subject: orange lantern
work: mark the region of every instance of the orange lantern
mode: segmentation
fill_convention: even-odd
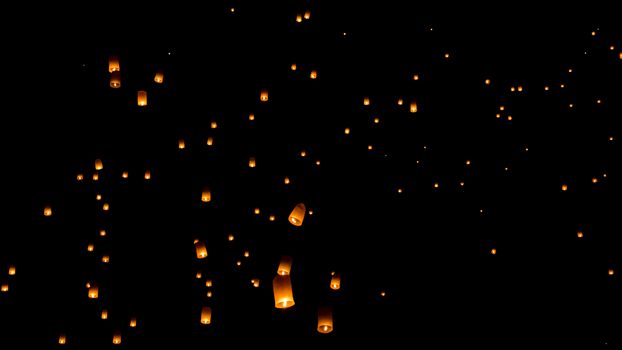
[[[181,149],[185,149],[186,145],[185,147],[185,140],[183,139],[179,139],[178,142],[178,148]]]
[[[101,315],[101,319],[104,320],[108,319],[108,312],[105,308],[103,311],[102,309]]]
[[[292,264],[292,257],[290,256],[282,256],[277,270],[277,274],[280,275],[289,275],[290,273],[291,268]]]
[[[9,285],[5,283],[0,286],[0,292],[8,292],[9,290]]]
[[[144,174],[144,179],[146,180],[150,180],[151,178],[151,174],[150,170],[146,170]]]
[[[97,170],[98,171],[103,169],[103,163],[101,159],[96,159],[95,162],[95,170]]]
[[[88,294],[88,298],[93,299],[97,299],[98,297],[98,288],[96,285],[92,284],[89,287]]]
[[[130,174],[126,171],[123,171],[122,174],[122,178],[127,179],[129,175]]]
[[[137,93],[137,105],[142,107],[147,105],[147,92],[143,90],[139,90]]]
[[[260,94],[260,101],[263,102],[267,102],[269,98],[268,91],[269,90],[263,89]]]
[[[293,294],[290,276],[288,275],[277,275],[273,280],[273,290],[275,302],[275,307],[280,309],[283,308],[289,308],[295,304]]]
[[[65,334],[60,334],[58,340],[58,344],[62,345],[66,344],[66,338]]]
[[[8,271],[8,275],[15,275],[16,273],[16,267],[14,265],[10,265]]]
[[[311,16],[311,13],[308,9],[304,14],[304,18],[305,20],[309,20]]]
[[[43,215],[46,216],[51,216],[52,214],[52,210],[51,206],[47,205],[49,206],[45,206],[43,211]]]
[[[110,80],[110,87],[116,89],[121,87],[121,76],[120,71],[115,71],[111,73]]]
[[[205,244],[205,243],[198,241],[200,240],[195,240],[194,244],[195,244],[196,255],[198,259],[202,259],[208,256],[207,250]]]
[[[164,75],[162,70],[158,70],[155,75],[154,78],[154,82],[159,83],[157,84],[162,84],[164,79]]]
[[[211,192],[210,188],[206,187],[205,187],[202,192],[201,199],[202,202],[206,202],[206,203],[211,201]]]
[[[208,307],[204,306],[203,308],[202,306],[201,317],[201,321],[200,319],[201,324],[209,324],[211,323],[211,319],[212,313],[211,307]]]
[[[366,106],[370,105],[370,101],[369,97],[364,97],[363,102],[364,105]]]
[[[410,113],[416,113],[418,110],[417,103],[416,101],[412,101],[410,105]]]
[[[129,327],[134,328],[137,326],[137,321],[136,317],[132,317],[130,320]]]
[[[210,135],[207,139],[207,143],[206,141],[207,146],[212,146],[213,144],[213,137],[211,136]]]
[[[118,345],[121,344],[122,340],[121,333],[118,331],[117,331],[113,334],[113,338],[112,342],[114,345]]]
[[[109,72],[112,73],[116,71],[120,71],[120,65],[118,57],[113,55],[109,57]]]
[[[251,168],[255,168],[256,166],[256,159],[254,157],[250,157],[249,160],[249,167]]]
[[[317,77],[317,72],[316,70],[312,70],[310,73],[310,79],[316,79]]]
[[[292,211],[289,216],[289,221],[292,225],[297,226],[301,226],[303,222],[306,210],[306,206],[302,203],[298,203]]]
[[[335,273],[331,278],[330,284],[330,288],[334,290],[339,290],[340,288],[340,275],[339,273]]]
[[[333,328],[333,324],[332,309],[331,307],[320,307],[318,311],[318,322],[317,331],[324,334],[332,332]]]

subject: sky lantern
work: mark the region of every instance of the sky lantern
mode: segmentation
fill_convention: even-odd
[[[77,174],[76,178],[78,182],[79,181],[83,181],[84,179],[84,175],[82,174]]]
[[[8,271],[8,275],[12,275],[11,276],[16,274],[16,267],[14,265],[10,265]]]
[[[312,70],[310,73],[310,79],[316,79],[318,74],[317,75],[317,71],[316,70]]]
[[[608,275],[613,276],[614,274],[614,270],[615,269],[611,268],[609,269],[608,270]]]
[[[104,308],[101,312],[101,319],[103,320],[107,320],[108,318],[108,311],[105,309]]]
[[[260,101],[263,102],[267,102],[269,98],[268,91],[267,89],[263,89],[260,94]]]
[[[491,81],[490,79],[485,79],[485,85],[490,85]]]
[[[201,317],[200,321],[201,323],[202,324],[206,325],[211,323],[212,312],[211,307],[203,306],[201,312]]]
[[[291,256],[282,256],[277,270],[277,274],[280,275],[289,275],[291,270],[292,262],[293,260]]]
[[[98,287],[94,284],[90,284],[90,285],[88,288],[88,298],[91,299],[97,299],[98,297]]]
[[[95,162],[95,170],[98,171],[103,169],[103,163],[101,159],[96,159]]]
[[[562,184],[561,189],[563,191],[567,191],[568,187],[567,184]]]
[[[296,71],[297,70],[297,66],[296,63],[292,63],[290,67],[290,68],[292,71]]]
[[[52,207],[50,205],[46,205],[44,208],[43,213],[43,215],[47,217],[52,216]]]
[[[228,241],[233,241],[235,238],[233,234],[229,234],[228,237]]]
[[[350,128],[345,128],[344,130],[344,134],[349,135],[350,133]]]
[[[144,179],[146,180],[150,180],[151,178],[151,174],[150,170],[146,170],[144,174]]]
[[[284,179],[284,184],[288,185],[289,183],[290,185],[290,181],[289,177],[286,176]]]
[[[147,92],[143,90],[139,90],[137,93],[137,105],[142,107],[147,105]]]
[[[206,202],[206,203],[211,201],[211,191],[209,187],[205,187],[202,192],[201,199],[202,202]]]
[[[6,283],[5,283],[0,286],[0,292],[8,292],[9,290],[9,285]]]
[[[273,280],[273,290],[275,303],[275,307],[279,309],[288,308],[294,305],[295,303],[292,289],[291,280],[289,275],[277,275]]]
[[[249,160],[248,166],[251,168],[255,168],[256,166],[256,161],[255,157],[250,157]]]
[[[339,290],[340,288],[340,281],[341,283],[340,274],[338,273],[336,273],[332,275],[330,283],[330,288],[334,290]]]
[[[113,338],[112,342],[114,345],[118,345],[121,344],[122,340],[121,332],[119,331],[115,331],[114,335],[113,333]]]
[[[254,113],[250,113],[249,116],[249,121],[253,121],[255,120],[255,116]]]
[[[309,20],[311,16],[311,13],[308,9],[306,12],[305,10],[304,16],[303,16],[305,20]]]
[[[416,101],[412,101],[410,105],[410,113],[416,113],[418,110],[417,102]]]
[[[213,144],[214,139],[212,138],[214,137],[210,136],[207,139],[207,143],[206,141],[207,146],[212,146]]]
[[[577,237],[579,238],[583,238],[584,235],[582,231],[578,231],[577,233]]]
[[[109,57],[109,72],[112,73],[116,71],[120,71],[120,65],[118,56],[114,55],[113,55]]]
[[[185,149],[186,145],[185,147],[185,140],[183,139],[179,139],[178,142],[178,148],[181,149]]]
[[[296,16],[296,22],[298,23],[302,22],[302,15],[298,14]]]
[[[365,106],[369,106],[370,105],[370,101],[369,97],[364,97],[363,101],[363,105]]]
[[[260,279],[256,278],[252,279],[251,280],[251,284],[254,286],[252,287],[258,288],[260,285]]]
[[[137,327],[137,321],[136,317],[132,317],[130,320],[129,327],[133,328]]]
[[[66,335],[64,334],[60,334],[58,340],[58,344],[62,345],[66,344]]]
[[[205,285],[207,286],[205,287],[212,287],[213,285],[213,281],[210,279],[206,279]]]
[[[207,257],[208,255],[205,243],[200,241],[197,238],[194,242],[195,246],[196,255],[198,259],[203,259]]]
[[[332,332],[333,328],[333,324],[332,309],[331,307],[320,307],[318,311],[318,321],[317,332],[325,334]]]
[[[111,73],[110,78],[110,87],[116,89],[120,88],[121,86],[121,76],[120,71],[115,71]]]
[[[162,84],[164,79],[164,74],[162,70],[158,70],[155,75],[154,78],[154,82],[158,84]]]
[[[127,171],[123,171],[121,176],[122,176],[123,179],[127,179],[129,177],[129,173]]]
[[[302,203],[300,203],[296,205],[292,211],[289,216],[289,221],[292,225],[297,226],[301,226],[303,222],[306,210],[306,206]]]

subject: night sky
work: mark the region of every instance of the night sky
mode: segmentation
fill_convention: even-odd
[[[622,114],[622,31],[618,22],[604,20],[607,10],[588,12],[578,7],[567,13],[541,8],[495,8],[489,15],[476,6],[452,8],[453,15],[464,14],[458,22],[443,16],[443,9],[412,8],[401,2],[370,3],[321,1],[217,1],[186,7],[151,6],[136,12],[121,8],[104,17],[88,10],[57,17],[46,15],[46,7],[23,17],[19,27],[1,29],[10,34],[3,47],[2,222],[0,239],[0,349],[144,349],[148,347],[199,348],[226,341],[227,346],[310,339],[320,347],[356,340],[383,340],[388,347],[435,348],[453,346],[503,349],[518,345],[528,347],[622,348],[622,274],[620,130],[618,120]],[[275,309],[273,282],[282,256],[292,257],[290,276],[295,306]],[[333,331],[327,334],[318,333],[318,308],[332,307]],[[303,224],[295,227],[287,219],[298,202],[306,206]],[[111,88],[110,57],[118,57],[121,87]],[[201,324],[202,307],[212,308],[211,324]],[[205,244],[209,256],[198,259],[195,241]],[[332,272],[342,277],[339,291],[330,288]],[[147,91],[147,106],[137,106],[137,91]],[[99,286],[98,299],[90,299],[87,283]],[[204,188],[210,188],[210,202],[201,201]],[[154,82],[155,73],[163,72],[163,83]],[[121,344],[113,344],[113,334],[121,334]]]

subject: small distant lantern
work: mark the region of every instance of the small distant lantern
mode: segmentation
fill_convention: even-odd
[[[121,76],[120,71],[115,71],[111,73],[110,80],[110,87],[116,89],[120,88],[121,86]]]
[[[205,187],[202,192],[201,199],[202,202],[206,202],[206,203],[211,201],[211,192],[210,188],[206,187]]]
[[[49,206],[45,206],[43,211],[43,215],[47,217],[48,217],[52,215],[52,207],[48,205]]]
[[[16,273],[16,267],[14,265],[10,265],[8,271],[8,275],[15,275]]]
[[[103,198],[102,197],[101,194],[96,194],[96,200],[99,201]]]
[[[147,104],[147,92],[143,90],[139,90],[137,93],[137,105],[140,106],[146,106]]]
[[[449,53],[445,53],[444,57],[445,59],[449,59],[450,55]]]
[[[306,210],[306,206],[302,203],[298,203],[292,211],[289,216],[289,221],[292,225],[297,226],[301,226],[303,222]]]
[[[150,180],[151,178],[151,174],[150,170],[146,170],[144,174],[144,179],[146,180]]]
[[[201,279],[202,277],[202,272],[200,271],[198,271],[195,276],[197,279]]]
[[[118,331],[116,331],[113,336],[112,344],[117,345],[121,344],[122,340],[122,337],[120,332]]]
[[[207,143],[206,141],[207,146],[212,146],[213,144],[214,139],[212,138],[214,137],[210,136],[207,139]]]
[[[210,279],[206,279],[205,285],[207,286],[205,287],[212,287],[213,285],[213,281]]]
[[[566,184],[564,184],[561,186],[561,190],[563,191],[567,191],[568,187]]]
[[[254,113],[250,113],[249,116],[249,121],[253,121],[255,120],[255,116]]]
[[[544,86],[544,90],[546,91],[550,91],[548,90],[550,89],[548,85],[546,86]]]
[[[416,113],[418,110],[417,102],[416,101],[412,101],[410,105],[410,113]]]
[[[291,256],[282,256],[277,270],[277,274],[280,275],[289,275],[290,273],[291,268],[292,264],[292,260],[293,260]]]
[[[350,133],[350,128],[345,128],[344,130],[344,134],[349,135]]]
[[[416,81],[420,80],[419,79],[419,75],[418,74],[414,74],[413,76],[413,80]]]
[[[208,291],[206,295],[208,298],[211,298],[213,294],[212,291]]]
[[[236,262],[236,266],[239,266],[237,267],[241,266],[242,262],[239,260],[237,261]]]
[[[233,234],[229,234],[228,237],[228,241],[233,241],[235,237],[234,236]]]
[[[211,129],[216,129],[218,127],[217,122],[218,121],[212,120],[210,124]]]
[[[300,153],[301,158],[302,157],[305,157],[306,155],[306,151],[302,150]]]
[[[375,124],[378,124],[380,120],[378,117],[375,117],[373,121]]]
[[[258,207],[254,209],[254,214],[259,215],[260,213],[260,207],[259,209]]]
[[[490,79],[486,79],[485,81],[485,85],[490,85],[490,81],[491,83]]]
[[[104,203],[102,206],[102,210],[105,211],[109,211],[109,205],[108,203]]]
[[[333,328],[333,324],[332,309],[331,307],[320,307],[318,311],[318,322],[317,331],[324,334],[332,332]]]
[[[260,285],[260,280],[256,278],[252,279],[251,280],[251,284],[252,282],[253,287],[258,288]]]
[[[523,90],[523,89],[522,85],[518,85],[517,90],[518,92],[522,92]]]
[[[311,13],[308,9],[304,14],[304,16],[303,16],[305,20],[309,20],[311,16]]]
[[[78,182],[79,181],[83,181],[84,177],[83,174],[77,174],[76,178]]]
[[[197,240],[195,240],[195,245],[196,255],[198,259],[203,259],[207,257],[208,255],[205,243]]]
[[[95,170],[98,171],[103,169],[103,163],[101,159],[96,159],[95,162]]]
[[[127,171],[123,171],[122,173],[122,177],[123,179],[127,179],[129,175]]]
[[[102,237],[106,236],[106,231],[103,229],[102,229],[99,231],[99,235]]]
[[[120,65],[118,57],[113,55],[109,57],[109,72],[112,73],[116,71],[120,71]]]
[[[267,102],[269,98],[268,92],[269,91],[265,89],[261,91],[260,96],[260,101],[263,102]]]
[[[95,285],[91,284],[89,287],[88,292],[88,298],[93,299],[97,299],[98,297],[98,287]]]
[[[370,105],[370,101],[369,97],[364,97],[363,101],[363,105],[367,106]]]
[[[249,163],[248,163],[250,168],[255,168],[256,166],[256,159],[254,157],[250,157],[249,159]]]
[[[88,244],[87,247],[87,251],[89,252],[93,252],[94,250],[94,244],[90,243],[92,244]]]
[[[244,257],[246,258],[250,257],[250,252],[247,250],[245,250],[243,254]]]
[[[129,327],[134,328],[138,327],[137,326],[137,321],[136,317],[132,317],[130,320]]]
[[[275,215],[270,215],[269,217],[269,221],[275,221],[276,219]]]
[[[292,63],[294,64],[291,64],[290,68],[292,71],[296,71],[297,70],[297,66],[296,63]]]
[[[185,149],[186,145],[185,147],[185,140],[183,139],[179,139],[178,142],[178,148],[181,149]]]
[[[155,75],[154,78],[154,82],[160,84],[162,84],[164,79],[164,74],[162,70],[158,70]]]
[[[400,97],[397,101],[397,105],[402,106],[403,104],[403,99],[401,98]]]
[[[284,179],[284,184],[288,185],[289,183],[290,185],[290,181],[289,177],[286,176]]]
[[[497,251],[496,248],[492,248],[490,252],[492,255],[496,255]]]
[[[614,269],[612,268],[611,267],[608,271],[608,275],[610,275],[610,276],[614,275]]]
[[[338,273],[334,273],[336,274],[332,275],[330,283],[330,288],[334,290],[339,290],[340,288],[340,274]]]
[[[275,302],[275,307],[280,309],[284,308],[288,308],[294,305],[295,303],[293,296],[293,294],[290,276],[288,275],[277,275],[273,280],[273,290]]]
[[[201,324],[210,324],[211,322],[212,312],[211,307],[202,307],[201,316],[201,321],[200,319]]]
[[[64,334],[60,334],[58,340],[58,344],[62,345],[66,344],[66,335]]]
[[[310,79],[316,79],[317,77],[317,72],[316,70],[312,70],[310,73]]]
[[[102,258],[102,262],[105,263],[109,263],[110,259],[108,255],[104,255]]]
[[[298,14],[296,16],[296,22],[298,23],[302,22],[302,15]]]
[[[103,311],[102,309],[101,315],[101,319],[104,320],[108,319],[108,312],[105,308]]]
[[[583,238],[583,236],[584,236],[582,231],[578,231],[577,233],[577,237],[579,238]]]
[[[9,290],[9,285],[5,283],[0,286],[0,292],[8,292]]]

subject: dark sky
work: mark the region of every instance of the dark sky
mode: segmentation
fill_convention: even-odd
[[[622,254],[619,235],[619,130],[622,32],[616,22],[605,20],[608,8],[564,10],[529,6],[486,8],[474,5],[426,7],[401,2],[361,3],[306,1],[228,2],[215,0],[197,7],[151,5],[141,10],[99,8],[70,13],[60,8],[10,12],[20,24],[2,29],[9,34],[4,46],[3,139],[4,227],[0,232],[0,284],[8,284],[10,291],[0,293],[0,337],[8,349],[59,347],[58,336],[66,333],[68,349],[140,349],[156,345],[195,346],[225,340],[234,345],[256,341],[311,338],[324,346],[357,339],[406,340],[415,347],[429,344],[508,348],[512,346],[576,346],[592,349],[621,347],[620,331]],[[296,305],[286,310],[275,310],[271,282],[282,254],[294,257],[291,275]],[[326,336],[316,331],[318,306],[334,308],[334,331]],[[299,228],[289,224],[286,217],[300,201],[313,211]],[[109,88],[108,57],[120,57],[122,88]],[[194,239],[205,240],[210,256],[198,261],[194,252]],[[201,306],[213,307],[212,325],[199,324]],[[342,289],[334,292],[329,288],[331,270],[342,275]],[[87,281],[100,284],[100,299],[87,299]],[[136,107],[137,90],[148,91],[148,107]],[[98,181],[91,180],[98,157],[105,164]],[[201,203],[201,190],[209,185],[213,201]],[[111,345],[114,331],[123,333],[122,345]],[[155,71],[164,71],[164,84],[153,83]],[[296,23],[296,16],[308,10],[312,18]],[[269,90],[268,103],[258,101],[261,89]],[[45,204],[53,207],[52,217],[42,216]],[[418,112],[409,113],[410,101],[417,101]],[[256,157],[257,168],[248,168],[249,157]],[[138,319],[138,328],[128,327],[131,316]],[[260,278],[260,288],[251,287],[251,278]],[[16,265],[17,275],[8,276],[9,265]],[[103,308],[109,312],[108,321],[99,318]],[[214,280],[213,288],[205,287],[205,277]]]

